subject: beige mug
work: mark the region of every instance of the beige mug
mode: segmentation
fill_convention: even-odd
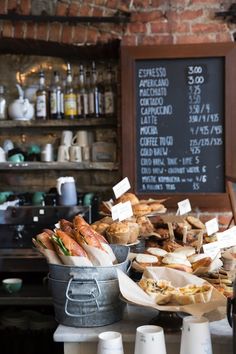
[[[69,146],[65,145],[61,145],[58,147],[57,160],[59,162],[68,162],[70,159],[69,150]]]
[[[70,161],[75,162],[82,162],[82,150],[81,146],[77,145],[72,145],[74,146],[70,146],[69,149]]]
[[[72,144],[73,132],[69,130],[63,130],[61,134],[61,145],[71,146],[70,145]]]
[[[83,146],[87,146],[89,143],[88,135],[88,131],[86,130],[79,130],[74,136],[72,140],[72,145],[79,145],[83,147]]]

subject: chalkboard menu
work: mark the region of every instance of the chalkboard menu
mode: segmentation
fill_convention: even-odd
[[[223,57],[200,57],[196,58],[154,59],[136,60],[134,68],[135,72],[136,136],[136,184],[138,193],[203,193],[207,192],[214,193],[222,193],[225,189],[225,183],[224,179],[225,173],[224,158],[225,152],[224,133],[224,116],[225,108],[224,95],[225,89],[224,84],[225,80],[224,73],[225,62]]]

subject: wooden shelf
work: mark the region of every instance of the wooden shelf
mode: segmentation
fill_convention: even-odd
[[[38,171],[45,170],[117,170],[118,168],[118,164],[114,162],[58,162],[26,162],[28,161],[20,163],[4,162],[0,162],[0,171],[7,171],[12,170],[16,171],[29,170],[40,170]]]
[[[102,127],[107,126],[114,126],[118,123],[117,122],[115,118],[81,118],[83,119],[67,120],[47,120],[43,121],[33,120],[26,121],[22,120],[1,120],[0,123],[0,128],[31,128],[52,127],[56,128],[65,127],[88,127],[95,126],[93,127],[100,126]]]

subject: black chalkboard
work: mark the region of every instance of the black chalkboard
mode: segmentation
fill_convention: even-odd
[[[136,120],[136,162],[137,192],[142,194],[147,193],[222,193],[225,189],[225,183],[224,178],[225,174],[224,157],[225,152],[224,133],[224,119],[225,105],[224,98],[225,86],[224,69],[225,65],[223,57],[200,57],[196,58],[150,59],[135,60]]]

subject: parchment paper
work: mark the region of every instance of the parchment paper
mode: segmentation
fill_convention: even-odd
[[[201,303],[181,306],[171,303],[167,305],[157,305],[154,300],[146,293],[133,281],[124,273],[118,269],[117,271],[120,291],[124,299],[131,303],[143,306],[151,307],[161,311],[180,312],[184,312],[196,316],[203,316],[203,315],[211,312],[211,320],[218,320],[225,317],[225,312],[220,312],[218,308],[224,307],[226,310],[226,298],[213,287],[212,295],[210,301],[206,303]],[[165,279],[170,281],[174,287],[179,287],[191,284],[201,285],[207,282],[194,275],[165,267],[147,267],[143,274],[143,278],[151,278],[156,280]],[[215,310],[215,316],[213,315]]]

